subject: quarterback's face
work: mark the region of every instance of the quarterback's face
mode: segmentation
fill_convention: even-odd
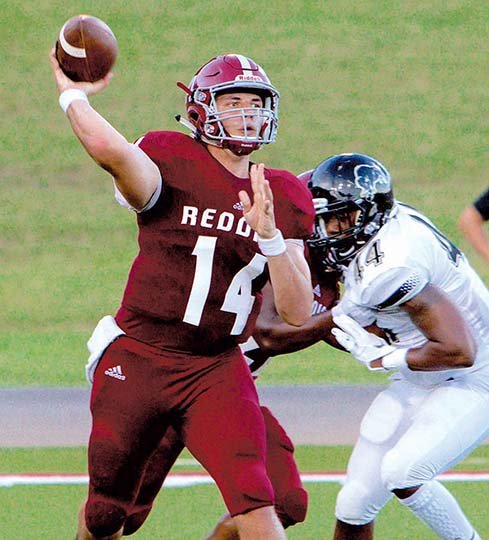
[[[217,96],[216,101],[217,112],[222,113],[220,116],[221,122],[226,132],[232,136],[241,137],[250,137],[255,138],[258,134],[264,122],[260,114],[253,114],[253,109],[261,109],[263,106],[263,100],[259,95],[250,93],[242,93],[230,93]]]

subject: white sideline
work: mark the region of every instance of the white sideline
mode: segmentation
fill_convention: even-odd
[[[20,474],[14,475],[0,474],[0,487],[43,485],[87,485],[89,476],[80,474]],[[205,484],[215,483],[210,476],[204,473],[198,473],[196,474],[170,474],[165,482],[165,488],[186,487]],[[489,471],[481,472],[448,472],[440,475],[439,479],[443,482],[482,482],[489,481]],[[341,472],[319,472],[315,473],[305,473],[301,474],[301,478],[304,483],[343,483],[346,475]]]

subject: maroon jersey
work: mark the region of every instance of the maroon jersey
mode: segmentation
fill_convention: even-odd
[[[332,308],[339,301],[340,292],[339,290],[340,276],[339,272],[317,272],[314,265],[310,264],[314,298],[312,309],[312,315],[320,313]]]
[[[152,208],[138,215],[139,252],[131,268],[122,302],[116,320],[123,330],[131,336],[164,349],[201,354],[215,354],[246,340],[254,325],[261,303],[260,291],[267,279],[266,259],[260,252],[255,235],[243,217],[238,192],[245,189],[252,197],[250,180],[236,177],[211,156],[205,146],[186,135],[175,132],[149,132],[138,145],[159,167],[163,180],[162,194]],[[290,172],[274,169],[265,169],[265,177],[269,180],[274,196],[276,224],[286,238],[306,238],[311,233],[314,211],[309,191]]]

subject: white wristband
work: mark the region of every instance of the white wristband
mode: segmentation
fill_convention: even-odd
[[[398,370],[404,368],[408,368],[406,357],[409,349],[407,348],[401,348],[397,349],[383,357],[381,362],[384,369],[389,370]]]
[[[66,115],[67,110],[73,101],[80,100],[84,101],[88,104],[88,99],[86,94],[81,90],[71,88],[73,89],[68,89],[62,92],[59,97],[59,104]]]
[[[273,256],[277,256],[285,253],[286,249],[286,244],[283,237],[281,232],[278,228],[275,235],[269,239],[264,239],[258,236],[258,244],[263,255],[267,257]]]

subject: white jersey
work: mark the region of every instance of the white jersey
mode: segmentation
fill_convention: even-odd
[[[489,292],[479,277],[472,268],[463,254],[424,216],[414,209],[401,203],[396,203],[390,219],[356,256],[345,271],[345,290],[338,309],[350,315],[363,326],[375,323],[389,335],[394,346],[405,348],[422,346],[427,340],[423,334],[413,323],[408,315],[399,306],[414,297],[429,283],[444,291],[462,313],[471,329],[478,347],[478,352],[473,367],[443,371],[421,372],[407,369],[402,371],[402,376],[415,384],[430,385],[452,378],[456,378],[485,367],[489,368]]]

